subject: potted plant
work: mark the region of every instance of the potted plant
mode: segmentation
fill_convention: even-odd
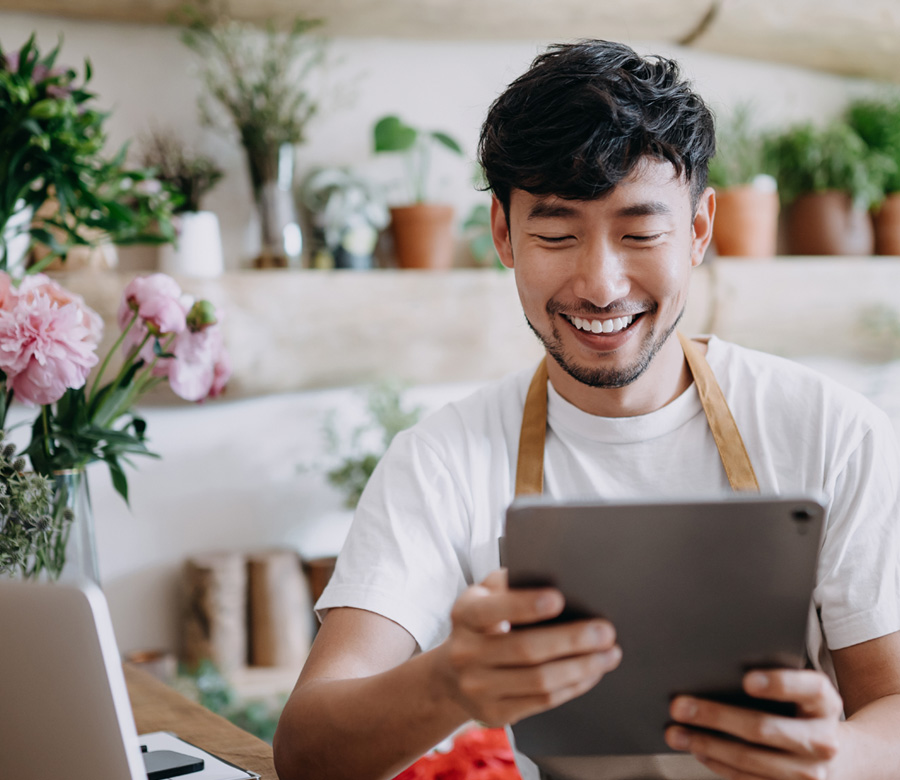
[[[775,255],[777,235],[779,206],[776,180],[771,176],[763,136],[750,128],[750,106],[740,105],[728,121],[721,123],[717,131],[717,151],[709,166],[709,182],[716,190],[716,207],[713,240],[718,255],[751,258],[770,258]]]
[[[789,254],[812,255],[870,255],[874,249],[873,231],[868,209],[883,198],[885,179],[891,168],[890,162],[881,154],[870,150],[860,136],[844,121],[835,120],[820,129],[809,123],[797,125],[771,137],[768,146],[775,167],[783,204],[789,206],[787,225],[787,245]]]
[[[311,214],[321,246],[315,257],[325,254],[324,260],[313,264],[318,266],[355,269],[372,268],[372,257],[378,238],[379,231],[388,224],[388,214],[381,192],[367,180],[347,168],[320,168],[312,171],[302,186],[302,202]]]
[[[884,186],[886,197],[873,213],[875,236],[875,253],[881,255],[900,255],[900,95],[881,99],[875,98],[861,99],[852,103],[848,109],[847,118],[850,125],[871,149],[882,154],[891,161],[892,169],[887,175]]]
[[[224,172],[207,156],[194,154],[171,132],[155,131],[145,140],[141,161],[142,165],[155,171],[156,177],[179,195],[180,200],[175,207],[176,244],[163,246],[160,253],[160,270],[168,274],[210,278],[220,275],[224,269],[222,246],[218,220],[214,212],[201,210],[201,200],[221,178]]]
[[[34,254],[36,265],[29,270],[37,273],[58,258],[66,258],[75,248],[109,244],[166,243],[173,239],[171,194],[147,171],[125,166],[125,147],[109,159],[104,153],[106,113],[94,107],[95,95],[86,88],[92,73],[88,62],[82,80],[74,69],[56,65],[60,45],[42,57],[32,36],[18,52],[0,48],[0,270],[23,271],[27,254]]]
[[[463,152],[457,141],[444,132],[420,130],[406,124],[398,116],[385,116],[374,125],[374,152],[379,153],[403,153],[407,165],[410,205],[391,207],[391,221],[398,264],[402,268],[448,268],[452,266],[454,245],[452,228],[454,213],[453,206],[427,202],[427,185],[432,147],[439,146],[461,156]]]
[[[309,89],[309,76],[324,60],[324,41],[309,34],[321,21],[296,18],[287,30],[280,30],[270,21],[262,35],[249,25],[229,19],[209,0],[202,0],[196,5],[183,8],[180,21],[186,27],[181,40],[202,59],[200,72],[207,94],[199,100],[203,123],[214,126],[222,124],[222,112],[238,135],[245,151],[255,201],[258,208],[261,232],[261,252],[252,264],[257,267],[285,267],[302,265],[303,241],[294,198],[295,179],[295,147],[304,141],[308,123],[318,111],[318,103]],[[218,116],[211,104],[218,104]]]

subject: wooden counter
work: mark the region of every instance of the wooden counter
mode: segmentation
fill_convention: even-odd
[[[137,728],[138,734],[159,731],[169,731],[181,738],[242,768],[258,773],[263,780],[277,780],[271,746],[175,691],[146,672],[126,663],[123,668]]]

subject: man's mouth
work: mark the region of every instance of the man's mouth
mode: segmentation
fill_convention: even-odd
[[[629,327],[640,315],[626,315],[617,317],[602,319],[588,319],[564,314],[563,316],[576,328],[589,333],[600,334],[609,334],[619,332]]]

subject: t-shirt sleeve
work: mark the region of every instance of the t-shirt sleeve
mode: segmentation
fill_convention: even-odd
[[[900,630],[900,453],[895,435],[887,419],[879,413],[874,425],[867,430],[834,480],[828,524],[819,563],[819,575],[813,598],[819,612],[828,647],[835,650],[882,636]]]
[[[433,446],[417,431],[407,431],[398,435],[372,475],[361,499],[333,576],[315,607],[319,617],[333,607],[355,607],[385,616],[408,630],[423,650],[438,644],[448,634],[450,610],[458,595],[467,587],[470,574],[466,556],[470,510],[450,471]]]

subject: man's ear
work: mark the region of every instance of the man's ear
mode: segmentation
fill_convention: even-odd
[[[509,227],[505,212],[497,197],[493,195],[491,207],[491,230],[494,245],[502,264],[511,270],[514,266]]]
[[[716,204],[715,199],[715,190],[708,186],[699,199],[693,220],[693,235],[691,249],[691,263],[694,268],[702,262],[713,234],[713,228]]]

